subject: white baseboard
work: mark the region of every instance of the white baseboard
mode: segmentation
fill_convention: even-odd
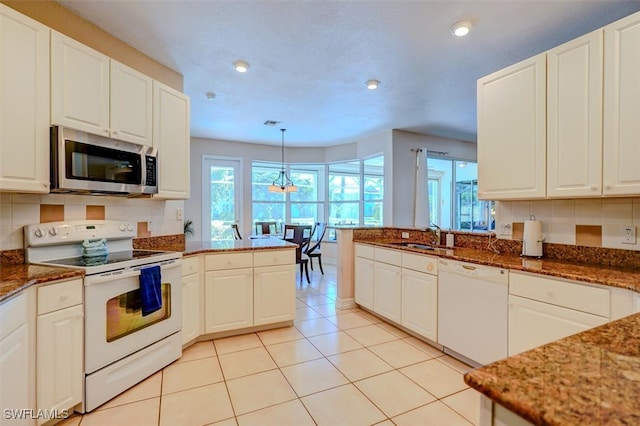
[[[354,308],[356,307],[355,298],[353,298],[343,299],[338,297],[335,302],[336,308],[341,309],[349,309]]]

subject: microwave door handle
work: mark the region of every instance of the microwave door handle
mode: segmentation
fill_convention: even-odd
[[[119,279],[124,279],[139,276],[141,271],[136,270],[134,271],[120,274],[116,273],[111,273],[107,275],[101,275],[93,277],[87,277],[85,280],[85,285],[91,285],[98,284]]]

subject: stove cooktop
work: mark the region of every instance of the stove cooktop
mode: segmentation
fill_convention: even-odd
[[[73,267],[86,267],[106,265],[135,260],[143,259],[166,254],[168,252],[143,250],[133,250],[131,251],[126,251],[110,253],[105,255],[76,257],[61,259],[51,260],[46,263],[54,265]]]

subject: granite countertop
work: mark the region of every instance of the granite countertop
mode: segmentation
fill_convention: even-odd
[[[403,241],[393,240],[353,240],[357,243],[363,243],[381,246],[387,248],[399,249],[461,261],[503,268],[512,270],[530,272],[555,277],[627,289],[640,293],[640,270],[555,260],[547,259],[525,258],[513,254],[505,253],[500,254],[485,250],[466,248],[452,248],[439,247],[434,250],[426,250],[395,245],[393,243]]]
[[[506,408],[537,425],[640,425],[640,313],[638,313],[505,359],[466,373],[464,379],[467,384]]]
[[[25,264],[17,264],[19,265],[0,266],[0,303],[32,285],[63,279],[67,279],[84,276],[84,271],[80,269],[76,269]]]
[[[202,253],[213,252],[245,251],[254,250],[263,250],[289,248],[297,248],[296,244],[288,242],[276,237],[268,237],[266,238],[261,238],[237,240],[213,241],[209,241],[187,242],[183,252],[183,256],[193,255]]]

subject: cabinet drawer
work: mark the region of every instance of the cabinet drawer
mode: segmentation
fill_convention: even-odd
[[[0,340],[3,339],[23,324],[27,322],[28,318],[27,305],[27,294],[25,292],[5,302],[0,305]]]
[[[253,253],[254,259],[254,266],[258,267],[265,266],[285,265],[290,264],[295,264],[296,260],[296,253],[295,249],[289,249],[285,250],[277,250],[257,251]]]
[[[402,253],[401,257],[402,259],[402,267],[408,269],[431,274],[436,275],[438,271],[437,266],[437,259],[429,256],[412,254],[410,253]]]
[[[37,299],[38,315],[44,314],[75,305],[82,304],[83,300],[83,284],[82,280],[73,280],[61,283],[43,286],[38,288]]]
[[[400,251],[384,249],[378,248],[374,248],[374,259],[377,261],[394,265],[398,266],[402,266],[402,254]]]
[[[510,277],[509,288],[510,294],[522,297],[597,315],[610,318],[610,292],[608,289],[595,287],[562,281],[516,273],[512,273]]]
[[[249,268],[253,266],[253,256],[251,252],[245,252],[241,253],[230,253],[206,255],[205,260],[205,270],[222,270],[226,269]]]
[[[366,245],[359,244],[355,244],[355,256],[358,257],[366,258],[370,259],[374,259],[374,247]]]
[[[188,275],[199,272],[199,266],[200,256],[196,255],[197,256],[186,257],[182,258],[182,276]]]

